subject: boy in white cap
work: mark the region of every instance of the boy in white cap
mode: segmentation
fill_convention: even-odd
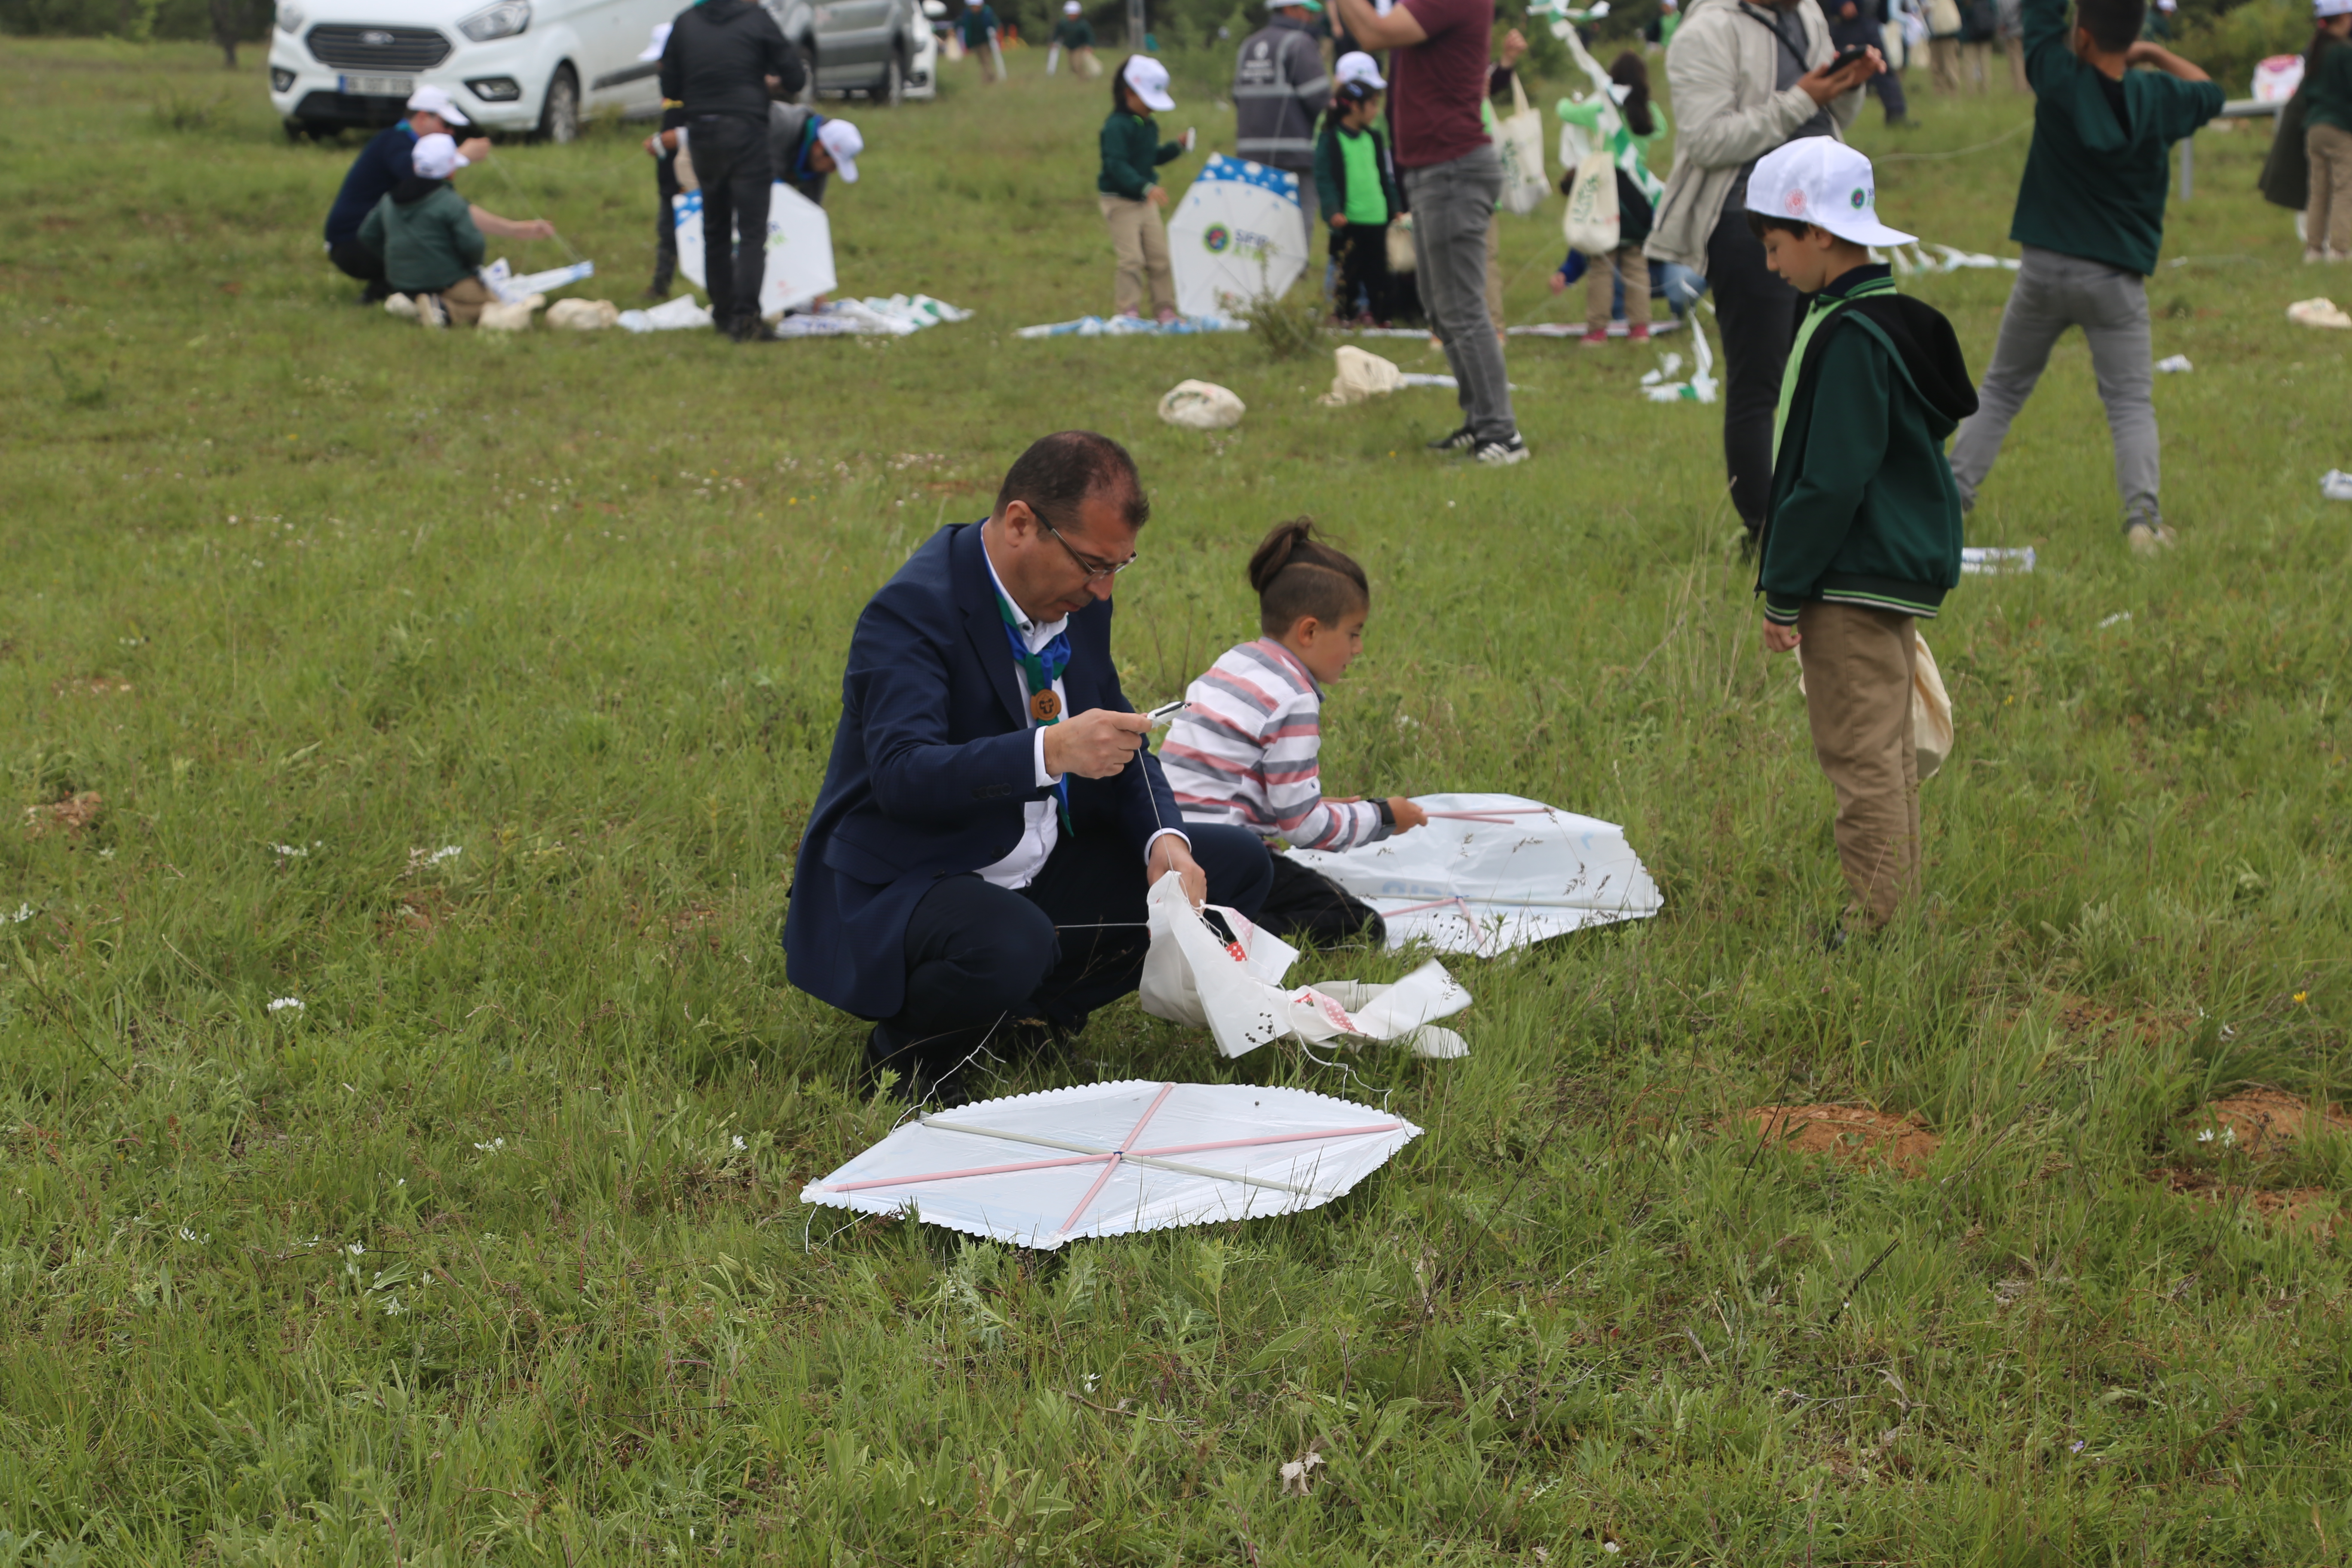
[[[1176,318],[1173,280],[1165,233],[1157,209],[1166,205],[1167,194],[1158,183],[1155,170],[1188,151],[1193,136],[1189,128],[1181,141],[1160,143],[1151,113],[1174,110],[1166,67],[1145,55],[1130,55],[1113,80],[1113,108],[1100,132],[1101,165],[1097,184],[1101,210],[1110,232],[1116,259],[1115,308],[1121,316],[1139,316],[1147,274],[1156,319],[1164,324]]]
[[[1757,162],[1750,177],[1745,209],[1770,270],[1809,299],[1788,358],[1776,414],[1770,500],[1759,552],[1766,651],[1800,653],[1813,748],[1836,797],[1835,844],[1853,900],[1831,943],[1842,943],[1849,925],[1880,929],[1919,887],[1920,839],[1911,712],[1917,618],[1932,617],[1960,575],[1960,499],[1941,443],[1977,405],[1966,365],[1950,322],[1926,303],[1896,293],[1887,266],[1871,262],[1867,248],[1914,242],[1878,220],[1869,159],[1830,136],[1793,141]]]
[[[405,103],[405,118],[371,138],[349,169],[325,222],[325,242],[330,261],[345,274],[368,285],[360,301],[370,304],[383,300],[394,289],[385,278],[383,256],[358,240],[362,225],[391,189],[412,176],[414,150],[421,137],[471,128],[471,122],[443,88],[428,84],[418,87]],[[553,236],[553,226],[544,220],[509,220],[476,205],[469,210],[476,226],[487,236],[520,240],[543,239]],[[468,162],[478,162],[490,154],[490,142],[477,134],[457,147]]]
[[[770,150],[776,178],[822,207],[829,176],[837,174],[845,184],[856,184],[859,177],[856,160],[865,149],[861,132],[846,120],[825,116],[803,105],[771,102]]]
[[[2315,0],[2315,36],[2306,56],[2305,142],[2309,171],[2305,262],[2352,260],[2352,0]]]
[[[384,258],[385,275],[395,294],[413,300],[417,319],[425,326],[474,325],[491,297],[476,276],[486,251],[486,241],[465,200],[448,181],[470,161],[447,133],[438,132],[419,138],[412,157],[412,174],[383,196],[361,226],[359,237]]]
[[[2024,0],[2022,17],[2027,74],[2037,99],[2033,134],[2009,236],[2021,246],[2021,262],[1982,387],[1983,410],[1962,426],[1950,458],[1965,507],[1972,507],[2011,423],[2037,383],[2056,341],[2074,326],[2084,331],[2112,437],[2126,542],[2139,555],[2158,554],[2174,542],[2159,506],[2160,446],[2154,407],[2150,322],[2145,281],[2158,259],[2169,181],[2169,148],[2221,110],[2224,93],[2200,68],[2139,37],[2146,0],[2078,0],[2070,28],[2065,0]]]
[[[1045,73],[1049,78],[1055,74],[1063,52],[1067,49],[1074,75],[1089,80],[1100,73],[1094,51],[1094,37],[1090,25],[1084,17],[1080,0],[1065,0],[1061,18],[1052,29]]]

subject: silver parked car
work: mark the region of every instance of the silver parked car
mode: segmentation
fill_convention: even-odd
[[[878,103],[895,104],[909,94],[927,97],[936,91],[937,42],[916,0],[761,0],[785,35],[807,55],[812,65],[810,93],[860,94]]]

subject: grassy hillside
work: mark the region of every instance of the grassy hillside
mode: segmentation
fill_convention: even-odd
[[[1110,266],[1091,190],[1100,85],[954,77],[940,103],[863,110],[866,179],[831,196],[845,291],[926,290],[981,314],[911,338],[733,349],[708,335],[430,335],[362,309],[319,255],[318,225],[352,151],[286,143],[261,91],[198,47],[0,46],[0,743],[17,825],[0,840],[0,1562],[1074,1563],[2329,1562],[2352,1537],[2342,1137],[2276,1123],[2347,1079],[2348,507],[2318,499],[2317,474],[2352,463],[2347,339],[2289,326],[2283,307],[2352,277],[2298,266],[2288,221],[2251,194],[2264,132],[2208,133],[2155,279],[2156,349],[2197,367],[2158,381],[2177,553],[2144,563],[2122,550],[2105,428],[2079,338],[2062,348],[1971,521],[1972,542],[2035,546],[2032,575],[1969,579],[1929,632],[1958,707],[1958,752],[1926,791],[1929,907],[1887,940],[1825,957],[1818,935],[1843,897],[1790,662],[1766,662],[1721,488],[1718,410],[1640,400],[1652,353],[1513,341],[1530,465],[1492,473],[1424,458],[1454,410],[1440,392],[1320,410],[1327,360],[1274,362],[1252,339],[1025,342],[1013,328],[1108,308]],[[1473,993],[1467,1061],[1220,1059],[1205,1038],[1117,1008],[1066,1068],[1011,1071],[1008,1090],[1136,1074],[1297,1084],[1386,1104],[1429,1131],[1349,1199],[1307,1215],[1025,1253],[800,1206],[796,1193],[891,1124],[853,1081],[864,1027],[787,989],[776,944],[793,852],[831,739],[844,641],[863,598],[940,521],[973,519],[1028,438],[1078,423],[1131,442],[1154,495],[1142,565],[1121,579],[1118,654],[1130,693],[1162,700],[1255,625],[1241,563],[1271,521],[1307,510],[1354,542],[1376,583],[1370,652],[1326,709],[1328,778],[1339,792],[1507,788],[1624,824],[1666,893],[1658,919],[1454,970]],[[1967,250],[2002,249],[2027,111],[2018,100],[1936,100],[1916,132],[1862,126],[1888,219]],[[553,217],[626,305],[651,267],[652,179],[630,132],[606,129],[566,148],[509,146],[462,184],[494,209]],[[1765,1147],[1756,1106],[1865,1107],[1913,1129],[1908,1163]],[[1543,286],[1559,248],[1557,205],[1504,229],[1514,320],[1573,317]],[[1984,363],[2009,275],[1964,271],[1916,282]],[[1218,437],[1160,426],[1155,399],[1186,375],[1234,386],[1252,413]],[[1208,60],[1183,61],[1174,122],[1229,142]],[[1352,952],[1309,959],[1299,978],[1389,978],[1404,960]],[[1276,1473],[1313,1449],[1325,1461],[1303,1500]]]

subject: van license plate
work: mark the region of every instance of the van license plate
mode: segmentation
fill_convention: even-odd
[[[407,98],[415,91],[414,78],[401,76],[360,75],[343,75],[339,78],[339,91],[347,95]]]

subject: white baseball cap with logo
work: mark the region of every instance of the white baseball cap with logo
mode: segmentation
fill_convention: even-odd
[[[460,153],[453,138],[446,133],[437,132],[419,138],[413,153],[413,170],[418,177],[436,180],[448,178],[459,169],[468,166],[469,160]]]
[[[1375,89],[1384,89],[1388,85],[1379,71],[1377,62],[1370,54],[1361,51],[1351,51],[1341,56],[1334,66],[1334,79],[1337,85],[1344,86],[1353,82],[1360,82]]]
[[[2315,19],[2323,20],[2340,16],[2352,15],[2352,0],[2315,0],[2314,14]]]
[[[856,183],[859,177],[856,161],[865,149],[862,135],[851,122],[839,119],[831,119],[824,121],[817,131],[816,141],[834,158],[839,176],[846,183]]]
[[[1080,0],[1066,0],[1062,9],[1066,16],[1080,16],[1082,9]]]
[[[1879,221],[1874,204],[1874,179],[1869,158],[1830,136],[1799,138],[1758,161],[1749,178],[1746,206],[1748,213],[1810,224],[1853,243],[1867,247],[1891,247],[1914,243],[1916,237],[1895,229]]]
[[[1168,91],[1170,76],[1166,68],[1156,60],[1137,53],[1129,57],[1121,69],[1121,79],[1149,108],[1156,111],[1171,111],[1177,106]]]
[[[449,124],[460,127],[470,126],[470,120],[457,108],[446,90],[440,87],[427,84],[416,88],[406,101],[405,108],[410,112],[423,111],[432,113]]]

